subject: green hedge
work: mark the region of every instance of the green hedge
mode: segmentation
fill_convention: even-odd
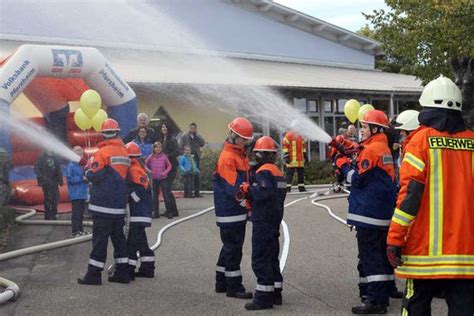
[[[324,184],[331,183],[335,181],[330,161],[310,161],[305,168],[305,184]],[[201,190],[212,190],[211,179],[219,156],[220,150],[205,148],[203,148],[200,164],[201,178]],[[294,184],[297,185],[296,175],[294,178]],[[281,161],[277,164],[281,167],[283,166]]]

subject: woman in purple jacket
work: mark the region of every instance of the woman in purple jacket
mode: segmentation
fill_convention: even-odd
[[[167,156],[162,151],[162,144],[156,141],[153,145],[153,154],[146,159],[146,165],[151,171],[152,175],[154,192],[153,197],[153,218],[159,218],[159,189],[161,189],[165,203],[166,211],[163,215],[171,219],[173,216],[179,216],[176,204],[176,202],[171,190],[171,184],[168,179],[168,175],[172,169],[172,166]]]

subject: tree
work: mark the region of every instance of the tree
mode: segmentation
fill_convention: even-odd
[[[452,78],[452,72],[449,65],[449,59],[467,56],[474,56],[474,0],[459,0],[455,1],[441,0],[424,0],[420,1],[406,0],[385,0],[386,4],[390,7],[391,11],[374,10],[372,14],[363,14],[373,26],[373,30],[367,27],[360,30],[360,34],[371,37],[381,42],[385,53],[384,61],[379,67],[388,67],[396,71],[398,68],[401,73],[414,75],[426,83],[442,74]]]

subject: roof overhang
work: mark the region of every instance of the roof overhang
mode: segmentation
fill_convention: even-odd
[[[381,47],[382,43],[350,31],[327,22],[274,2],[271,0],[227,0],[230,2],[240,6],[244,9],[262,14],[281,23],[286,24],[304,31],[327,39],[358,50],[371,54],[375,56],[382,55],[383,51]]]

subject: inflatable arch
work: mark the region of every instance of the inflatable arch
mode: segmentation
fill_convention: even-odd
[[[121,127],[121,137],[125,136],[134,127],[137,109],[135,92],[117,73],[100,52],[96,48],[32,45],[22,45],[10,56],[0,62],[0,106],[7,107],[22,91],[43,114],[55,112],[63,109],[68,106],[68,101],[77,101],[82,93],[89,88],[98,91],[102,98],[103,103],[107,108],[108,116],[118,121]],[[4,130],[0,133],[0,146],[11,152],[10,134]]]
[[[132,89],[117,73],[98,50],[94,48],[34,45],[22,45],[11,55],[0,61],[0,107],[6,109],[1,113],[9,113],[11,104],[22,92],[41,113],[44,117],[31,118],[36,124],[45,125],[57,135],[70,145],[80,145],[84,147],[84,137],[90,138],[91,133],[86,134],[78,129],[73,122],[73,113],[69,113],[69,101],[78,101],[82,93],[88,89],[94,89],[101,95],[103,104],[107,107],[108,116],[119,122],[121,129],[121,137],[126,136],[131,129],[135,127],[137,110],[136,97],[135,93]],[[15,190],[15,199],[22,204],[31,205],[41,204],[43,200],[41,190],[36,184],[36,177],[32,166],[42,150],[6,130],[0,128],[0,146],[7,150],[11,156],[15,167],[10,174],[10,179]],[[60,200],[65,203],[68,199],[66,187],[61,187]],[[94,137],[95,141],[89,145],[94,147],[99,137]],[[91,146],[85,150],[95,150]]]

